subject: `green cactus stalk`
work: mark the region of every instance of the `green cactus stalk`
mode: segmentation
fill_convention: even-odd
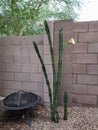
[[[59,31],[59,49],[58,64],[58,70],[56,75],[55,66],[54,53],[52,40],[49,27],[47,22],[45,19],[44,23],[45,29],[48,39],[48,41],[50,49],[51,60],[52,64],[53,80],[53,94],[50,86],[50,84],[46,70],[45,65],[42,58],[38,48],[36,42],[33,42],[34,47],[39,59],[42,66],[42,68],[46,81],[47,87],[48,85],[48,90],[50,102],[51,116],[51,120],[57,123],[59,120],[59,115],[57,110],[58,104],[58,98],[60,85],[62,72],[62,56],[64,48],[69,44],[72,44],[73,40],[74,39],[72,39],[66,43],[65,44],[63,47],[63,37],[62,30],[63,32],[62,27]],[[65,108],[64,110],[66,111]]]
[[[67,120],[67,105],[68,97],[67,92],[64,92],[64,115],[63,119],[66,120]]]

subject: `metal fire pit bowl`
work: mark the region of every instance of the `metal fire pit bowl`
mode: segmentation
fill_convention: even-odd
[[[31,92],[26,92],[22,90],[19,91],[15,93],[13,93],[6,97],[2,100],[0,102],[0,108],[2,108],[8,110],[20,110],[27,109],[33,107],[38,104],[40,100],[40,96],[37,95]]]
[[[0,102],[0,108],[7,110],[10,112],[17,111],[17,110],[22,112],[27,119],[29,127],[30,126],[32,126],[32,119],[30,115],[30,108],[34,107],[35,106],[39,103],[40,99],[40,96],[37,95],[31,92],[26,92],[22,90],[19,91],[15,93],[13,93],[6,97],[2,100]]]

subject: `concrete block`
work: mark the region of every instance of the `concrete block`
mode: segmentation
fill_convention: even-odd
[[[76,73],[80,74],[78,73],[82,74],[86,74],[86,64],[73,64],[72,67],[72,69],[73,67],[72,72],[78,74]]]
[[[88,30],[88,24],[90,23],[86,22],[74,22],[73,24],[73,28],[74,32],[87,32]]]
[[[21,91],[22,87],[22,82],[12,81],[6,81],[6,84],[7,88],[14,89],[20,89]]]
[[[76,43],[78,42],[78,33],[77,32],[73,32],[73,37]],[[74,31],[74,30],[73,29],[73,31]]]
[[[67,74],[68,72],[69,74],[72,73],[72,64],[70,63],[65,63],[67,64],[63,64],[62,67],[62,72]]]
[[[76,53],[72,55],[72,63],[77,63],[77,54]]]
[[[2,72],[6,71],[6,64],[4,63],[0,63],[0,70],[1,72],[4,71]]]
[[[51,65],[51,56],[49,55],[44,55],[44,63],[50,65]]]
[[[8,72],[0,72],[0,80],[14,80],[14,73]]]
[[[97,84],[97,76],[95,75],[78,75],[77,78],[77,83],[80,84]]]
[[[72,62],[73,58],[72,60],[73,55],[71,54],[63,54],[62,60],[63,64],[69,63],[67,64],[72,64]]]
[[[39,65],[37,64],[22,64],[22,72],[29,72],[38,73],[39,71]]]
[[[44,83],[44,92],[48,93],[48,85],[47,87],[46,83]],[[52,83],[52,85],[53,85],[53,84]]]
[[[87,42],[91,43],[94,42],[98,42],[98,32],[88,32],[82,33],[83,32],[79,33],[78,42],[86,42],[87,44]]]
[[[0,46],[0,56],[5,56],[5,46]]]
[[[0,63],[4,63],[8,64],[13,63],[13,56],[0,56]]]
[[[98,22],[96,21],[91,21],[93,22],[89,22],[89,31],[98,31]]]
[[[21,65],[19,64],[15,65],[17,64],[6,64],[6,71],[9,72],[21,72]]]
[[[36,73],[38,74],[30,73],[30,80],[31,82],[35,82],[39,83],[43,81],[43,77],[42,73]]]
[[[43,92],[44,92],[44,83],[42,82],[43,83],[38,83],[38,91]]]
[[[62,74],[61,83],[68,84],[72,84],[72,74]]]
[[[46,65],[45,68],[46,66],[46,70],[48,74],[52,74],[52,65]]]
[[[50,50],[49,45],[45,44],[44,47],[44,54],[50,54]]]
[[[87,53],[87,44],[85,43],[77,43],[73,46],[74,48],[74,53]]]
[[[6,81],[7,82],[8,81],[3,80],[5,81],[1,80],[0,81],[0,88],[6,89],[7,85]]]
[[[19,55],[21,56],[13,56],[13,63],[16,64],[29,64],[30,63],[30,59],[29,56],[23,56]]]
[[[45,102],[49,103],[50,99],[49,101],[49,97],[48,93],[44,93],[44,102]]]
[[[77,63],[97,63],[97,54],[78,54],[77,57],[76,61],[77,59]]]
[[[87,94],[92,95],[98,95],[98,85],[88,85],[87,90]]]
[[[75,83],[76,85],[77,79],[77,75],[76,74],[72,74],[72,83],[74,84]]]
[[[23,72],[25,73],[15,73],[15,80],[18,81],[29,81],[29,73]]]
[[[93,53],[98,53],[98,43],[89,43],[88,46],[88,52]]]
[[[73,84],[71,89],[71,93],[76,94],[86,94],[87,90],[87,85],[85,85]]]
[[[87,65],[87,74],[98,74],[98,65],[92,65],[94,64],[90,65]]]
[[[23,82],[22,85],[22,89],[25,90],[31,91],[30,90],[34,91],[38,91],[39,84],[38,83],[28,82]]]
[[[71,99],[73,103],[86,104],[92,105],[96,105],[97,103],[97,96],[87,95],[83,95],[71,94],[70,97],[71,95]]]
[[[21,47],[19,46],[6,46],[6,55],[21,55]]]
[[[4,96],[5,97],[9,95],[10,94],[14,93],[16,91],[13,89],[5,88],[7,89],[2,88],[1,90],[0,88],[0,96]]]

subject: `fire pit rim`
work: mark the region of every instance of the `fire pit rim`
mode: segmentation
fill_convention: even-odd
[[[19,110],[28,109],[33,107],[39,103],[41,99],[41,97],[32,92],[28,92],[26,93],[31,93],[37,96],[37,100],[27,105],[21,106],[11,106],[13,107],[9,106],[8,106],[4,104],[4,100],[6,97],[2,100],[0,100],[0,108],[7,110]],[[13,94],[15,93],[13,93],[7,96],[7,97]]]

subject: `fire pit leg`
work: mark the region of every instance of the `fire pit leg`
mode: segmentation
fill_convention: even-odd
[[[33,120],[31,116],[30,115],[30,111],[28,109],[24,111],[24,114],[27,120],[29,126],[31,127],[33,124]]]

